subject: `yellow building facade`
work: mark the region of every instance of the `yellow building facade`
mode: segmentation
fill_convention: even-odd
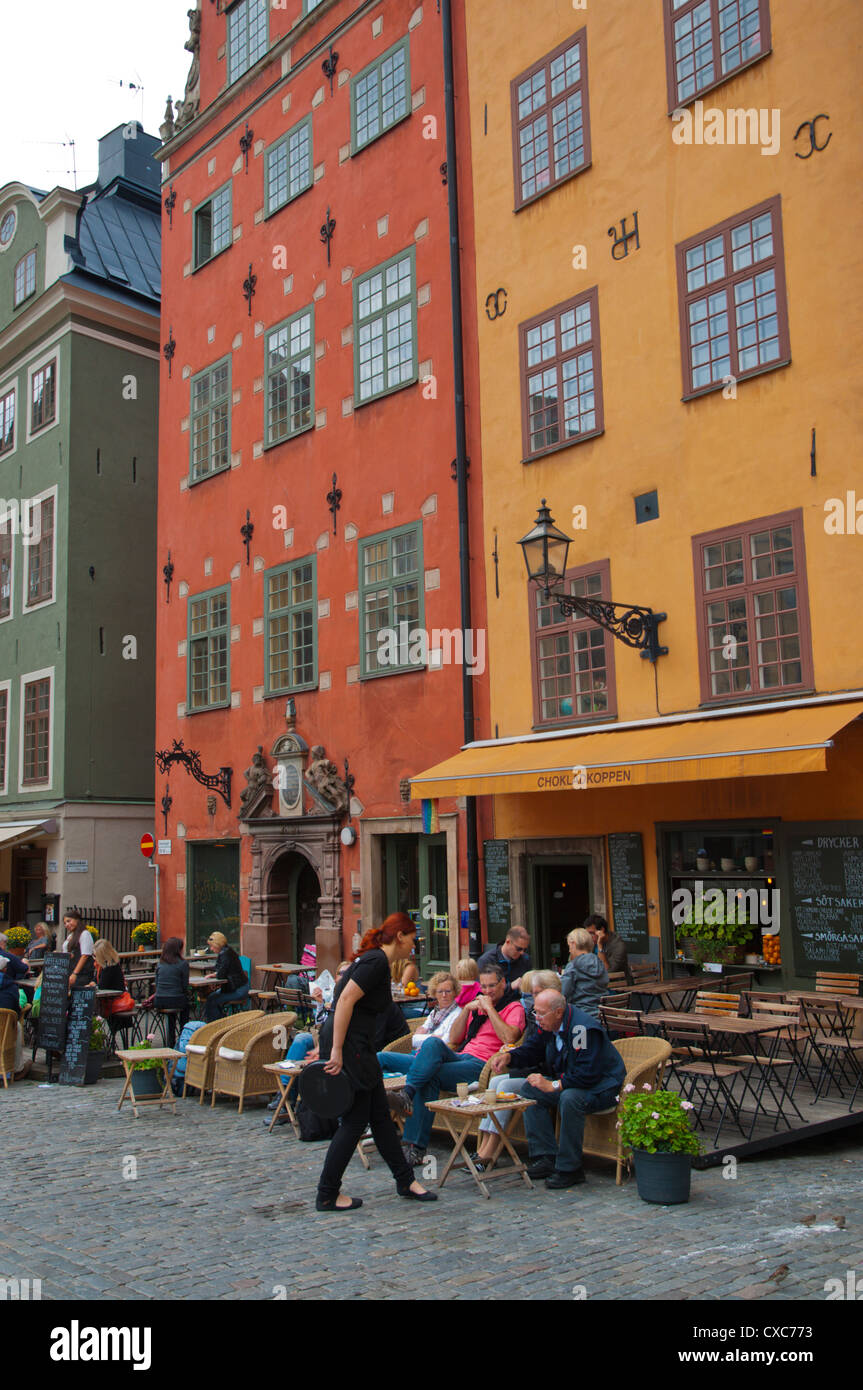
[[[750,935],[726,961],[747,959],[764,987],[813,980],[818,971],[863,971],[863,644],[856,616],[863,604],[863,497],[860,354],[861,327],[860,160],[854,129],[863,10],[851,0],[829,0],[814,13],[803,0],[647,0],[578,4],[565,0],[466,0],[481,399],[467,404],[481,413],[492,740],[468,748],[413,782],[414,795],[493,794],[495,841],[486,847],[487,927],[492,940],[512,921],[526,921],[542,962],[566,959],[565,934],[589,910],[612,917],[634,956],[662,962],[697,956],[699,900],[747,903]],[[569,544],[565,593],[654,611],[662,654],[652,661],[577,611],[568,616],[529,581],[519,541],[530,531],[543,498]]]

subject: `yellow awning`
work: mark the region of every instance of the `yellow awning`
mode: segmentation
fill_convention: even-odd
[[[528,741],[467,746],[457,755],[411,779],[413,798],[533,792],[579,788],[602,789],[654,784],[826,771],[826,750],[832,746],[832,735],[863,713],[863,701],[705,719]]]

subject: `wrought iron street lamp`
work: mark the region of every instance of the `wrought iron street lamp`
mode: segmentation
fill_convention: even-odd
[[[533,527],[520,541],[529,578],[541,586],[547,600],[552,597],[564,614],[590,618],[626,645],[639,650],[643,658],[655,662],[658,656],[667,654],[668,648],[659,644],[658,624],[666,619],[666,613],[656,613],[650,608],[572,595],[563,592],[570,538],[555,525],[545,499],[543,500]]]

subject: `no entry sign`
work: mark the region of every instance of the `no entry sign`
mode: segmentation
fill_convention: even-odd
[[[152,834],[146,834],[142,836],[140,843],[140,849],[144,857],[151,858],[155,850],[155,842]]]

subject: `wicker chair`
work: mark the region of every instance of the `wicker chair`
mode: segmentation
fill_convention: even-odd
[[[627,1068],[624,1085],[631,1084],[638,1088],[647,1083],[656,1089],[660,1086],[665,1065],[672,1052],[671,1046],[661,1039],[646,1037],[622,1038],[613,1044],[621,1055]],[[623,1167],[629,1168],[629,1158],[624,1156],[619,1131],[616,1127],[619,1110],[619,1106],[586,1117],[583,1150],[584,1154],[616,1161],[616,1184],[621,1186]]]
[[[389,1051],[407,1054],[411,1052],[411,1040],[412,1036],[423,1022],[422,1018],[406,1020],[406,1025],[409,1030],[406,1034],[390,1043],[381,1050],[385,1052]]]
[[[4,1088],[8,1088],[7,1073],[14,1077],[15,1058],[17,1035],[18,1017],[14,1010],[6,1009],[0,1009],[0,1073],[2,1077]]]
[[[238,1026],[235,1018],[228,1016],[216,1020],[197,1030],[191,1044],[187,1046],[186,1056],[187,1060],[183,1091],[184,1098],[189,1085],[200,1089],[199,1103],[203,1104],[205,1091],[211,1089],[216,1053],[223,1037],[230,1029]],[[250,1019],[263,1017],[260,1011],[245,1014],[244,1024],[248,1024]]]
[[[248,1021],[248,1016],[222,1037],[216,1049],[211,1106],[215,1106],[216,1097],[221,1094],[239,1098],[238,1114],[242,1114],[245,1098],[273,1093],[274,1085],[272,1074],[264,1070],[264,1064],[282,1060],[292,1030],[298,1019],[295,1012],[263,1015]]]

